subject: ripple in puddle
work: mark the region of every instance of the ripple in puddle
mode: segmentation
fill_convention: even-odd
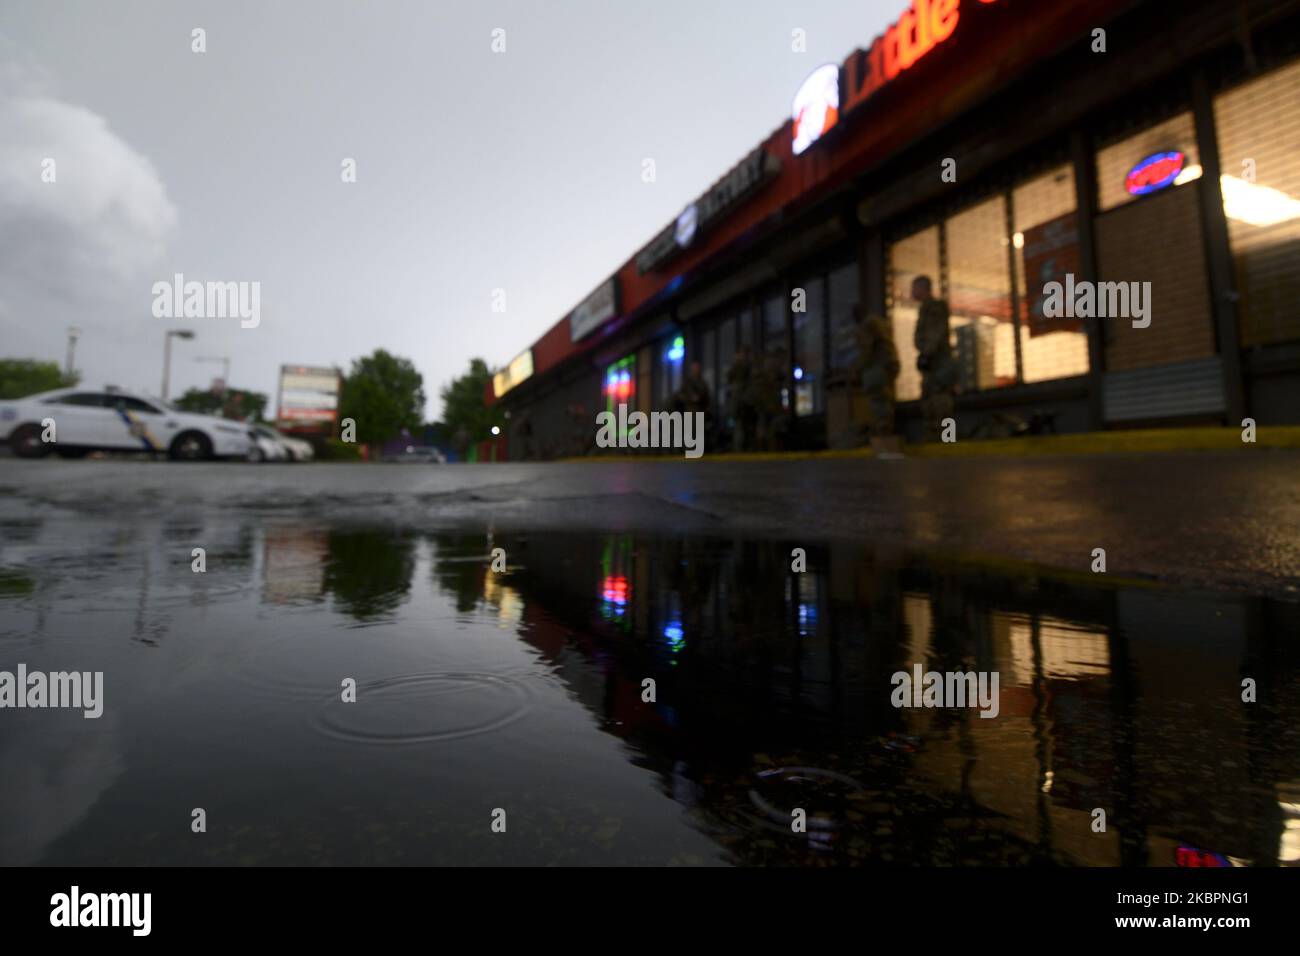
[[[504,676],[469,672],[416,674],[381,679],[358,684],[356,703],[344,703],[337,691],[323,701],[316,723],[318,730],[338,740],[379,744],[425,743],[447,741],[497,731],[525,717],[531,710],[531,695],[524,683]]]

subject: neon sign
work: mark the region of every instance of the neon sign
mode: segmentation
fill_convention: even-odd
[[[1181,151],[1162,151],[1145,157],[1128,172],[1125,182],[1126,192],[1137,197],[1161,190],[1173,184],[1183,170],[1186,157]]]

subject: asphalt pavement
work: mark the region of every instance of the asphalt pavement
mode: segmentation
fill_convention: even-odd
[[[818,459],[739,461],[596,460],[571,462],[442,465],[178,463],[116,460],[85,461],[0,459],[0,522],[60,511],[121,514],[223,512],[319,515],[334,521],[379,521],[421,530],[477,528],[519,531],[551,529],[728,534],[789,540],[852,540],[887,547],[989,561],[1021,561],[1091,575],[1094,548],[1105,549],[1107,575],[1131,579],[1151,578],[1183,586],[1285,597],[1300,596],[1300,451],[1263,448],[1229,452],[1014,459]]]

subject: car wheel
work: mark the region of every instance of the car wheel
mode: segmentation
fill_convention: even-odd
[[[293,463],[298,461],[297,455],[291,450],[286,449],[286,456],[285,461],[289,463]]]
[[[42,433],[39,425],[29,424],[15,429],[10,438],[10,443],[15,455],[25,458],[41,458],[52,450],[49,444],[45,443],[41,437]]]
[[[198,461],[210,459],[212,455],[212,446],[210,441],[202,432],[190,431],[177,436],[170,446],[169,455],[173,460],[182,461]]]
[[[253,446],[249,451],[247,455],[247,460],[252,463],[263,463],[267,460],[265,452],[259,446]]]

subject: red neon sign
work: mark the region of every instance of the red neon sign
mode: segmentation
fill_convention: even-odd
[[[855,51],[845,63],[846,80],[842,111],[847,112],[867,99],[883,86],[914,65],[953,34],[960,18],[960,0],[917,0],[874,42],[865,54]],[[983,4],[992,4],[999,0],[977,0]]]
[[[1167,151],[1150,155],[1142,160],[1127,173],[1125,186],[1128,193],[1132,195],[1143,195],[1160,190],[1174,183],[1185,166],[1185,155],[1178,151]]]

